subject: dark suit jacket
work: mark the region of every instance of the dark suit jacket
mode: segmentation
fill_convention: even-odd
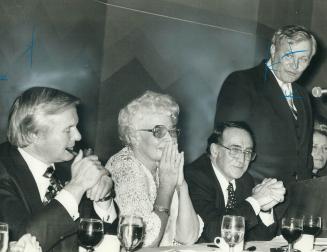
[[[54,246],[53,251],[78,251],[78,246],[76,234],[78,221],[74,222],[64,207],[58,201],[52,200],[48,205],[43,206],[35,180],[26,163],[17,149],[8,143],[0,144],[0,220],[9,224],[10,234],[10,240],[18,240],[20,236],[26,233],[30,233],[36,237],[42,247],[43,251],[47,251]],[[97,217],[93,208],[93,203],[84,197],[79,206],[79,212],[81,217]],[[62,164],[56,164],[56,174],[63,184],[71,179],[70,166],[66,165]],[[115,230],[117,221],[108,227]]]
[[[215,123],[219,121],[245,121],[251,128],[254,134],[256,145],[257,158],[251,164],[249,171],[255,179],[261,180],[265,177],[273,177],[283,181],[286,186],[297,177],[299,179],[311,178],[312,162],[311,152],[312,144],[312,130],[313,124],[311,107],[309,97],[306,90],[296,83],[292,83],[294,99],[294,102],[298,112],[298,120],[294,119],[283,93],[271,71],[266,67],[264,63],[261,64],[251,69],[231,73],[224,82],[218,97],[216,110]]]
[[[237,205],[233,210],[227,210],[225,207],[224,196],[218,180],[215,174],[209,158],[205,153],[196,160],[187,166],[185,168],[185,178],[188,184],[190,196],[195,210],[201,217],[204,222],[204,229],[199,242],[213,242],[213,240],[216,236],[220,236],[220,229],[223,215],[235,215],[244,216],[246,221],[246,240],[270,240],[275,236],[277,224],[273,224],[267,227],[262,223],[260,217],[256,216],[252,206],[245,199],[251,195],[254,184],[253,178],[246,172],[241,178],[236,180],[236,189],[235,193]]]

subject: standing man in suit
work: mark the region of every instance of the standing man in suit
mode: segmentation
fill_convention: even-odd
[[[71,160],[75,157],[71,153],[76,141],[80,140],[81,136],[77,128],[78,118],[76,106],[80,103],[78,98],[59,90],[43,87],[33,87],[22,93],[12,105],[9,117],[9,124],[7,136],[9,141],[0,145],[0,220],[9,224],[10,232],[10,240],[17,240],[23,233],[31,233],[39,242],[44,252],[53,248],[53,251],[78,251],[76,235],[72,235],[77,231],[78,218],[85,213],[91,216],[95,216],[111,223],[116,217],[116,213],[114,205],[108,197],[113,185],[112,181],[96,156],[83,157],[82,151],[79,152],[72,163],[68,165],[62,162]]]
[[[223,84],[218,97],[216,109],[215,122],[234,120],[247,122],[254,134],[256,144],[257,158],[251,165],[250,173],[258,180],[267,177],[274,177],[283,181],[286,186],[294,180],[310,178],[312,167],[311,149],[312,145],[312,129],[313,125],[310,101],[306,89],[296,83],[309,64],[316,51],[316,41],[312,34],[304,27],[295,25],[290,25],[279,28],[273,36],[270,51],[270,59],[251,69],[234,72],[227,77]]]
[[[282,182],[272,179],[266,179],[260,184],[255,187],[253,179],[247,171],[249,164],[255,157],[254,144],[250,129],[244,122],[224,122],[216,125],[216,128],[208,139],[207,154],[204,154],[185,168],[185,176],[189,189],[191,199],[196,212],[200,215],[204,223],[204,228],[199,242],[212,242],[216,236],[220,236],[220,231],[222,219],[224,215],[239,215],[245,217],[246,227],[246,240],[271,240],[275,235],[277,226],[274,220],[273,212],[271,210],[275,205],[284,200],[285,189]]]

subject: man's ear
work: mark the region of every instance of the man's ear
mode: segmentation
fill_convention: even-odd
[[[271,58],[275,58],[274,57],[276,51],[276,47],[273,43],[270,48],[270,52]]]
[[[216,158],[217,157],[219,152],[218,145],[214,143],[211,143],[210,148],[210,152],[212,157]]]
[[[27,135],[27,140],[30,144],[35,143],[37,143],[39,141],[40,137],[40,132],[29,132]]]

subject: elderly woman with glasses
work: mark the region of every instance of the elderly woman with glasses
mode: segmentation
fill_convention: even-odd
[[[179,111],[179,105],[169,96],[150,91],[146,91],[142,96],[132,101],[119,112],[118,122],[120,138],[126,146],[108,160],[106,167],[111,173],[115,183],[116,199],[121,215],[136,215],[142,217],[146,225],[145,236],[143,246],[166,246],[180,244],[191,244],[197,241],[200,233],[200,221],[194,210],[189,196],[187,183],[184,179],[183,169],[184,161],[183,152],[179,154],[177,143],[177,136],[179,131],[176,127]]]

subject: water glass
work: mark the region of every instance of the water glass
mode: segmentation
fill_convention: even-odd
[[[6,252],[8,248],[8,224],[1,222],[0,223],[0,252]]]
[[[225,215],[223,218],[221,228],[221,235],[222,237],[229,246],[229,251],[232,252],[235,245],[243,241],[244,237],[245,229],[245,221],[244,217],[240,216]]]

